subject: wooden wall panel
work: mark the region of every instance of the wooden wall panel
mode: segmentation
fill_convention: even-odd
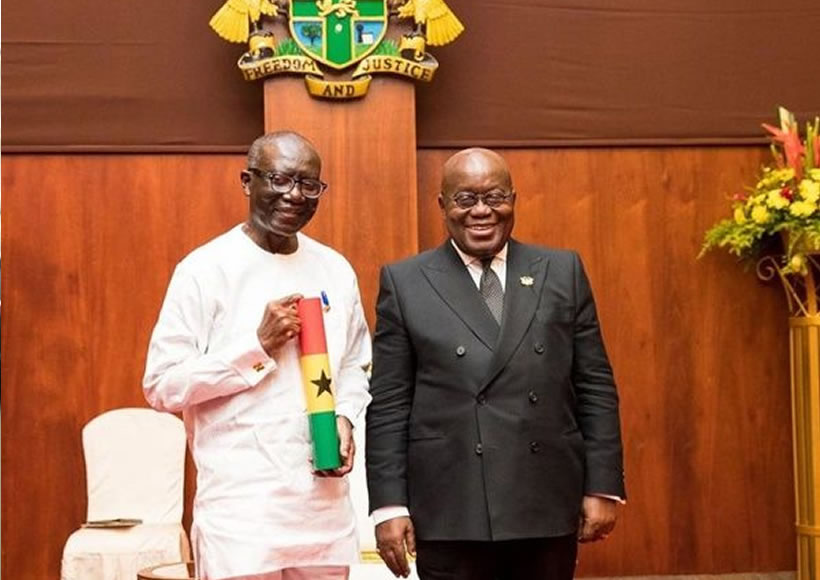
[[[787,311],[781,289],[759,283],[752,272],[744,273],[731,257],[715,254],[696,261],[704,229],[727,213],[727,197],[754,176],[765,151],[752,148],[688,148],[678,149],[513,150],[506,153],[518,195],[514,236],[523,241],[579,250],[594,289],[603,330],[621,394],[628,500],[617,529],[608,542],[581,550],[579,574],[592,576],[789,570],[795,568],[794,553]],[[421,245],[425,248],[439,244],[444,231],[435,196],[439,186],[441,164],[453,151],[429,151],[419,155],[419,216]]]
[[[749,180],[766,151],[759,149],[518,150],[507,153],[519,194],[515,236],[524,241],[579,249],[591,278],[622,398],[629,499],[617,531],[607,543],[581,550],[581,575],[701,573],[786,570],[794,568],[786,309],[779,288],[762,284],[722,254],[695,261],[703,229],[727,211],[724,196]],[[2,570],[10,578],[58,578],[61,548],[68,534],[85,517],[84,480],[79,430],[88,419],[111,407],[144,404],[140,388],[146,347],[173,265],[191,249],[243,219],[246,206],[237,180],[243,156],[5,156],[2,160],[3,215],[2,334],[3,421]],[[387,252],[372,255],[383,240],[394,240],[401,223],[374,212],[338,207],[330,194],[318,211],[361,221],[361,240],[342,237],[337,246],[359,270],[374,271]],[[441,164],[451,152],[432,150],[418,152],[418,231],[404,228],[424,249],[441,242],[444,233],[435,200]],[[385,193],[371,183],[359,193],[363,207]],[[362,279],[365,303],[374,303],[377,281]]]
[[[3,427],[2,569],[6,578],[58,579],[62,547],[70,532],[85,519],[85,485],[80,430],[87,421],[102,411],[121,406],[146,406],[140,387],[147,345],[173,266],[186,252],[243,219],[245,199],[239,184],[239,172],[243,166],[242,156],[68,156],[2,156],[3,219],[2,338]],[[187,494],[190,501],[193,472],[188,470]]]

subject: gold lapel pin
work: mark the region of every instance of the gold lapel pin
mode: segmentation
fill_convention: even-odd
[[[522,286],[529,287],[533,285],[534,281],[532,277],[527,275],[520,277],[520,282]]]

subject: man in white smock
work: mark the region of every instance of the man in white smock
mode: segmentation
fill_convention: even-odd
[[[241,184],[249,203],[248,220],[191,252],[175,268],[150,344],[143,384],[147,401],[158,410],[183,413],[192,454],[198,470],[192,538],[199,580],[335,580],[348,578],[349,566],[358,561],[357,533],[345,475],[352,469],[355,451],[351,426],[370,401],[365,371],[372,353],[354,270],[340,254],[299,232],[313,216],[327,184],[320,180],[321,159],[309,141],[290,131],[260,136],[248,151],[248,167],[241,172]],[[320,295],[326,300],[324,320],[336,407],[342,467],[331,471],[315,472],[300,369],[298,299]]]

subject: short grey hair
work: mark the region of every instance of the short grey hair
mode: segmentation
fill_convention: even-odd
[[[248,151],[247,159],[248,167],[257,167],[261,160],[263,152],[268,147],[275,146],[284,141],[297,141],[307,146],[319,157],[318,153],[313,145],[307,138],[296,132],[288,130],[281,130],[263,135],[257,138],[251,145]]]

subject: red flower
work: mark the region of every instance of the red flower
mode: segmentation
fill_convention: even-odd
[[[762,126],[773,136],[773,140],[782,144],[786,159],[787,166],[793,168],[798,179],[802,178],[802,162],[801,158],[805,150],[801,142],[796,126],[791,126],[788,131],[785,131],[763,122]]]
[[[814,162],[814,167],[820,167],[820,135],[816,135],[813,140]]]
[[[788,187],[783,187],[780,192],[780,195],[784,198],[788,200],[789,202],[793,201],[793,193],[791,189],[787,186]]]

